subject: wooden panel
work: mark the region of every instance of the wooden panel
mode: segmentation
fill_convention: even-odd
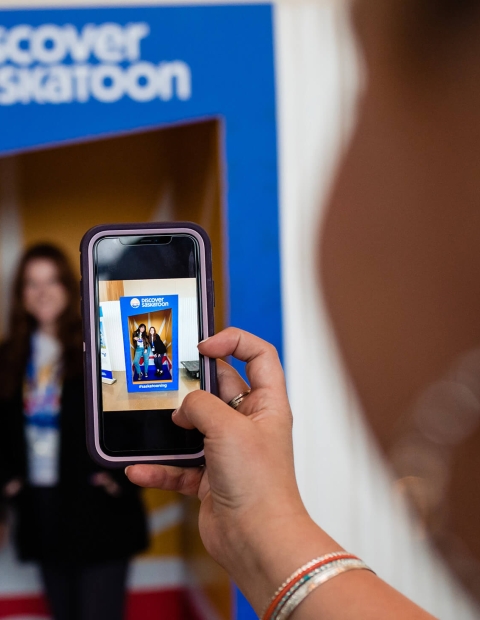
[[[99,281],[99,296],[100,302],[115,301],[119,301],[120,297],[125,296],[124,289],[124,285],[122,280],[117,281]]]

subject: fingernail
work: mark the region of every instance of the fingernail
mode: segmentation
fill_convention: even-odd
[[[175,416],[176,412],[177,414],[178,409],[174,410],[172,413],[172,417]]]
[[[206,338],[199,342],[197,346],[199,346],[204,343],[211,338],[209,337]]]
[[[125,474],[128,475],[128,471],[131,466],[127,466],[125,469]]]

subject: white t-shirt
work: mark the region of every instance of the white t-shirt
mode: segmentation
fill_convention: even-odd
[[[32,351],[28,366],[24,390],[24,416],[27,451],[28,481],[33,486],[49,487],[58,484],[59,478],[60,432],[60,414],[62,386],[60,376],[61,344],[54,338],[42,333],[35,333],[32,338]]]

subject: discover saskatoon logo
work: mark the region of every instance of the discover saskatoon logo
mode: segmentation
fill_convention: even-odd
[[[37,27],[23,24],[7,28],[0,25],[0,105],[26,104],[35,103],[41,104],[84,103],[93,100],[104,103],[114,103],[125,97],[138,102],[148,102],[157,99],[170,102],[174,97],[183,101],[191,99],[192,87],[191,71],[188,64],[180,60],[173,59],[154,62],[142,60],[142,42],[150,35],[150,25],[144,22],[132,23],[125,25],[110,22],[101,24],[87,24],[79,29],[71,24],[44,24]]]
[[[133,298],[132,300],[131,298],[130,304],[132,308],[136,309],[140,307],[140,300],[137,298]]]

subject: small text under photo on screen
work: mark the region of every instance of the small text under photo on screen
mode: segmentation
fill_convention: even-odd
[[[200,367],[198,349],[198,335],[197,278],[172,278],[168,279],[128,280],[99,281],[100,334],[103,411],[126,411],[162,409],[171,410],[178,408],[187,394],[200,388]]]

